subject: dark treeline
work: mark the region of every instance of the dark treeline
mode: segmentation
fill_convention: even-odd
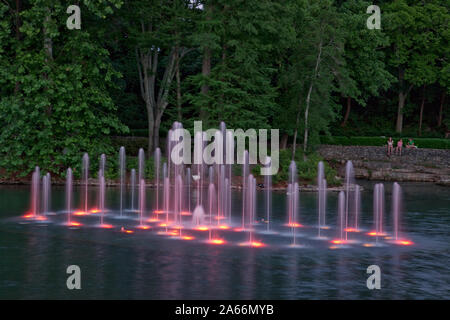
[[[144,131],[148,136],[148,152],[160,145],[173,121],[182,121],[186,128],[192,128],[194,120],[203,120],[203,128],[216,126],[224,120],[229,128],[280,128],[282,146],[299,144],[305,152],[320,142],[320,135],[400,135],[443,137],[450,128],[448,96],[450,91],[449,42],[450,1],[444,0],[415,1],[411,0],[380,1],[282,0],[150,0],[120,1],[0,0],[0,167],[3,173],[29,173],[36,164],[54,173],[61,173],[66,166],[78,164],[81,152],[115,154],[109,137]],[[66,27],[67,7],[76,3],[81,9],[81,30],[70,30]],[[365,12],[372,3],[381,7],[381,29],[368,30],[366,23],[371,14]]]

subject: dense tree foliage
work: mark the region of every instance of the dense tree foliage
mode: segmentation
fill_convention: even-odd
[[[112,133],[121,132],[127,129],[120,124],[115,112],[115,104],[108,92],[114,85],[114,79],[120,76],[112,67],[108,52],[102,45],[98,31],[93,26],[97,20],[112,12],[112,7],[121,4],[116,1],[97,6],[88,1],[84,11],[85,22],[92,20],[90,27],[88,22],[81,30],[70,31],[65,28],[67,2],[38,0],[25,3],[18,1],[14,4],[21,4],[19,9],[11,4],[0,3],[0,11],[2,24],[1,33],[0,84],[2,88],[0,100],[0,123],[2,127],[0,137],[0,166],[13,171],[23,170],[27,173],[37,163],[54,173],[61,173],[67,165],[78,163],[80,152],[88,152],[95,154],[108,151],[109,145],[105,138]]]
[[[375,2],[381,7],[381,30],[366,28],[367,8],[372,2],[354,0],[344,1],[322,0],[108,0],[104,1],[2,0],[0,6],[0,168],[26,175],[37,164],[53,173],[60,173],[65,166],[77,166],[81,152],[90,152],[94,157],[102,152],[112,153],[110,137],[143,132],[148,138],[147,151],[160,146],[172,121],[179,120],[189,129],[195,120],[202,119],[206,126],[216,126],[224,120],[230,128],[279,128],[283,145],[293,144],[292,155],[296,154],[295,146],[300,143],[303,156],[320,142],[319,136],[329,135],[350,136],[403,134],[442,138],[450,129],[450,112],[448,95],[450,91],[449,40],[450,2],[440,0],[396,0]],[[81,30],[68,30],[66,8],[72,4],[81,6]]]

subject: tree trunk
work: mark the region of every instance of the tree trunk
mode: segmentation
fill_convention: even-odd
[[[159,147],[159,142],[160,136],[159,138],[159,133],[161,122],[161,117],[156,117],[154,127],[153,145],[155,149],[156,148]],[[168,157],[171,155],[167,155]]]
[[[419,126],[418,135],[421,136],[422,130],[423,113],[425,101],[425,84],[423,87],[423,93],[421,105],[420,110],[419,122]]]
[[[44,19],[44,24],[43,32],[44,36],[44,48],[46,56],[46,60],[47,62],[52,60],[53,58],[53,48],[52,41],[51,37],[50,37],[47,29],[45,26],[45,24],[47,24],[49,23],[51,18],[50,9],[47,8],[47,14]]]
[[[175,65],[176,71],[176,87],[177,105],[177,109],[178,121],[181,122],[182,120],[182,111],[181,106],[182,102],[181,91],[180,69],[180,55],[179,50],[177,47],[176,58],[176,67]]]
[[[207,44],[203,49],[202,72],[202,76],[206,78],[210,76],[211,70],[211,50],[210,48]],[[204,10],[206,14],[206,21],[210,21],[212,18],[211,14],[213,9],[212,4],[207,2],[204,6]],[[207,113],[205,109],[206,106],[202,106],[200,110],[200,118],[201,120],[205,120],[207,115]],[[203,95],[207,95],[209,91],[209,87],[207,84],[203,84],[201,88],[201,94]]]
[[[154,129],[155,125],[154,120],[153,111],[151,107],[151,105],[147,104],[147,108],[148,128],[148,147],[147,156],[149,156],[151,154],[154,147],[153,140],[154,142]]]
[[[345,127],[347,123],[349,116],[351,108],[351,97],[347,97],[347,106],[345,115],[342,123],[341,124],[342,127]]]
[[[210,74],[211,70],[211,51],[209,47],[205,47],[204,50],[203,54],[202,71],[202,75],[207,78]],[[201,88],[201,94],[206,95],[207,95],[209,91],[209,87],[207,84],[203,84]],[[200,111],[200,117],[203,121],[204,120],[206,116],[206,111],[204,107],[202,107]]]
[[[300,118],[301,110],[301,96],[299,99],[298,106],[298,110],[296,119],[296,123],[295,128],[293,141],[292,150],[292,160],[295,160],[296,147],[297,141],[298,127]]]
[[[280,145],[280,149],[282,149],[282,150],[287,148],[288,136],[288,134],[284,133],[282,137],[281,138]]]
[[[396,132],[400,133],[402,132],[403,122],[403,110],[406,98],[403,92],[401,90],[399,93],[399,98],[397,114],[396,131]]]
[[[397,115],[396,127],[396,131],[397,133],[401,133],[403,128],[403,111],[406,100],[407,97],[413,86],[411,84],[410,86],[406,91],[405,93],[404,88],[404,71],[400,66],[399,71],[399,97]]]
[[[308,136],[309,132],[308,127],[308,122],[309,110],[311,94],[313,87],[313,82],[311,82],[308,92],[307,99],[306,99],[305,118],[304,140],[303,150],[304,152],[304,156],[303,154],[304,160],[306,160],[306,153],[308,141]]]
[[[202,75],[206,77],[210,75],[211,69],[211,51],[209,47],[205,47],[204,50],[203,54],[202,69]],[[201,88],[201,93],[203,94],[207,94],[209,90],[209,86],[207,84],[203,84]]]
[[[303,149],[304,153],[303,156],[305,162],[306,160],[306,152],[308,144],[308,136],[309,132],[308,125],[308,120],[310,104],[311,99],[311,95],[313,88],[314,81],[317,76],[321,59],[322,47],[322,41],[321,39],[319,46],[319,50],[318,55],[316,61],[313,78],[311,80],[310,86],[308,92],[306,100],[305,113],[305,121],[304,138],[304,142]]]
[[[438,120],[438,127],[441,127],[443,119],[443,108],[446,95],[446,93],[445,88],[443,92],[442,91],[441,99],[439,115]]]

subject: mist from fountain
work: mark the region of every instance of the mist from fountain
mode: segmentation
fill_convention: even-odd
[[[383,231],[384,209],[385,202],[384,197],[384,186],[382,183],[378,183],[374,185],[373,204],[373,211],[375,231],[374,235],[376,236],[376,241],[378,242],[379,235],[380,236],[384,236]]]
[[[246,199],[247,187],[247,183],[249,172],[249,155],[248,150],[245,150],[243,154],[242,171],[242,229],[245,230],[245,213],[248,208],[246,208]]]
[[[397,241],[400,239],[399,231],[401,210],[402,198],[402,193],[400,185],[396,182],[393,184],[392,199],[392,208],[393,226],[394,240]]]
[[[66,176],[65,197],[66,202],[67,220],[69,226],[71,224],[72,204],[72,196],[73,180],[73,176],[72,169],[68,168],[66,172]]]
[[[47,173],[42,179],[42,214],[47,215],[50,211],[51,191],[51,178],[50,173]]]
[[[355,177],[353,165],[351,161],[347,161],[346,165],[345,176],[345,214],[344,221],[346,232],[345,234],[346,236],[345,240],[347,240],[347,231],[349,230],[349,226],[350,212],[352,212],[352,206],[354,203],[354,190],[355,180],[354,175]]]
[[[321,160],[318,164],[318,174],[317,178],[318,194],[318,237],[321,238],[321,232],[322,228],[326,226],[326,207],[327,199],[326,201],[327,193],[327,182],[325,178],[324,164]]]
[[[354,207],[354,228],[353,226],[354,231],[358,232],[359,230],[359,223],[361,207],[361,190],[359,185],[355,185]]]
[[[182,226],[182,215],[184,199],[183,194],[183,181],[181,175],[177,175],[175,179],[174,192],[174,221],[175,225]]]
[[[84,212],[88,212],[88,189],[89,169],[89,157],[88,153],[84,153],[82,159],[82,179],[83,193],[82,191],[83,197],[83,202]]]
[[[160,198],[160,180],[161,160],[161,152],[160,148],[156,148],[154,154],[154,162],[155,182],[155,202],[154,211],[157,215],[160,210],[160,206],[159,204]]]
[[[36,219],[39,215],[39,209],[40,201],[39,203],[40,195],[40,167],[36,166],[34,171],[32,174],[31,195],[31,215]]]
[[[119,150],[119,168],[120,188],[120,215],[122,218],[123,214],[124,191],[126,180],[126,158],[125,149],[122,145]]]
[[[99,170],[98,177],[99,192],[98,201],[98,209],[100,213],[100,226],[104,226],[105,204],[105,183],[104,172],[101,170]]]
[[[266,222],[267,226],[267,232],[270,232],[271,215],[272,207],[272,177],[271,175],[267,175],[265,176],[264,177],[264,184],[265,192],[264,190],[265,198]],[[271,158],[267,156],[266,163],[266,167],[269,168],[271,164]]]
[[[142,227],[144,226],[144,222],[145,204],[145,180],[143,179],[142,178],[139,182],[139,222],[140,220],[139,227],[143,228]]]
[[[338,197],[338,222],[337,224],[339,228],[339,238],[341,242],[347,241],[347,237],[346,216],[346,195],[344,191],[340,191]]]
[[[299,186],[297,182],[288,185],[287,194],[289,221],[288,225],[291,229],[292,237],[292,246],[297,246],[296,239],[296,229],[301,225],[297,221],[298,217],[299,203]]]
[[[147,220],[145,209],[146,195],[144,150],[139,148],[138,161],[138,175],[135,169],[131,170],[130,178],[131,194],[131,209],[134,210],[135,189],[138,185],[139,228],[146,229],[145,222],[156,222],[159,214],[165,214],[166,223],[160,223],[158,227],[165,227],[167,235],[181,237],[182,228],[192,228],[199,231],[209,230],[209,241],[215,244],[223,244],[226,240],[215,237],[223,230],[245,231],[246,245],[259,246],[264,244],[255,241],[255,236],[259,233],[277,233],[270,230],[277,225],[272,223],[272,177],[268,175],[264,177],[264,209],[263,214],[266,224],[262,229],[258,222],[256,179],[250,172],[249,153],[246,149],[242,155],[242,228],[229,228],[241,223],[232,220],[232,177],[231,164],[227,163],[207,166],[203,159],[194,159],[194,163],[190,168],[176,162],[170,164],[170,156],[177,142],[172,142],[169,138],[167,148],[169,162],[163,163],[161,172],[161,150],[157,148],[154,155],[155,189],[156,194],[152,210],[156,217]],[[332,240],[334,244],[357,243],[348,241],[348,232],[358,231],[361,209],[361,187],[355,183],[353,164],[349,160],[346,165],[344,190],[338,194],[337,222],[336,227],[340,239]],[[292,237],[291,246],[300,247],[297,243],[297,228],[303,226],[299,223],[300,209],[300,190],[296,162],[290,161],[287,191],[287,218]],[[36,167],[32,178],[31,217],[38,217],[41,209],[44,214],[49,213],[50,193],[51,189],[50,174],[45,175],[42,179],[42,190],[40,184],[40,169]],[[314,240],[327,239],[326,213],[327,201],[327,186],[324,163],[320,161],[318,165],[317,185],[318,197],[317,204],[318,226],[318,236]],[[376,236],[377,242],[384,233],[384,185],[376,184],[374,190],[374,219],[375,231],[368,234]],[[103,153],[100,159],[100,168],[98,176],[98,209],[91,213],[100,212],[100,226],[106,228],[113,226],[103,224],[106,213],[105,204],[105,173],[106,157]],[[393,239],[400,241],[401,188],[396,182],[393,187],[392,205],[393,227]],[[120,147],[119,152],[120,203],[120,216],[123,215],[126,179],[126,162],[125,147]],[[86,214],[88,211],[89,155],[85,153],[82,158],[82,202]],[[81,224],[72,221],[72,198],[73,178],[72,171],[69,167],[66,178],[66,204],[68,224],[73,227]],[[205,149],[204,140],[206,132],[197,132],[194,141],[195,154],[203,155]],[[215,131],[215,139],[225,138],[230,144],[232,140],[223,122],[219,130]],[[228,146],[219,145],[219,153],[213,155],[226,160],[231,152]],[[183,126],[179,123],[175,123],[170,134],[174,134],[174,130]],[[186,215],[192,215],[191,224],[183,220]],[[265,166],[270,167],[270,157],[266,158]],[[209,225],[204,225],[206,216],[209,218]],[[191,200],[196,204],[192,213]],[[136,181],[137,176],[143,178]]]
[[[145,154],[143,149],[141,147],[138,152],[138,180],[140,183],[140,180],[145,179]]]
[[[256,180],[252,174],[251,173],[248,177],[247,188],[247,201],[246,199],[247,204],[248,220],[249,240],[249,244],[253,243],[254,230],[253,226],[256,218]]]
[[[102,170],[102,172],[106,172],[106,156],[105,154],[101,154],[100,156],[99,165],[99,170]]]
[[[136,187],[136,171],[133,167],[133,169],[131,169],[130,178],[130,182],[131,200],[131,211],[135,212],[134,211],[135,191]]]
[[[202,193],[203,194],[202,190],[203,184],[203,146],[204,142],[203,137],[203,132],[196,132],[194,138],[194,154],[195,176],[192,177],[196,183],[196,197],[197,199],[196,204],[196,208],[203,205]]]
[[[298,195],[295,194],[295,184],[297,184],[297,189],[298,191],[297,176],[297,167],[295,161],[291,161],[290,165],[289,166],[289,174],[287,198],[288,202],[288,226],[293,227],[295,226],[296,221],[295,217],[296,217],[298,206],[297,208],[298,199]]]
[[[165,176],[167,175],[167,168],[168,167],[164,166],[164,173],[163,192],[163,199],[164,211],[166,215],[166,233],[169,222],[169,218],[170,202],[170,184],[169,177]]]
[[[208,189],[208,207],[209,227],[209,241],[213,240],[212,239],[212,224],[213,226],[212,218],[214,214],[215,210],[215,188],[214,183],[210,183]]]
[[[185,177],[186,181],[185,185],[187,190],[186,191],[186,197],[184,205],[184,209],[190,214],[191,214],[191,179],[192,181],[191,172],[191,168],[187,168],[186,171],[186,175]]]

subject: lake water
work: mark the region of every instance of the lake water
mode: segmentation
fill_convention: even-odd
[[[63,219],[61,214],[50,219],[55,223],[26,223],[21,217],[29,208],[30,190],[25,186],[0,186],[0,299],[7,299],[405,299],[450,299],[450,188],[420,183],[403,183],[404,207],[402,227],[408,239],[415,243],[411,246],[363,247],[363,243],[374,240],[367,236],[349,234],[349,237],[362,238],[361,242],[346,248],[332,249],[329,241],[313,240],[316,230],[316,193],[300,193],[300,222],[305,226],[297,231],[297,240],[303,248],[288,248],[291,239],[289,231],[283,224],[286,220],[286,194],[276,192],[273,197],[274,227],[280,234],[276,235],[255,234],[256,238],[266,243],[266,247],[254,248],[235,245],[246,240],[246,232],[220,231],[220,236],[229,242],[224,245],[212,245],[200,240],[207,238],[205,232],[182,231],[197,238],[191,241],[184,241],[157,234],[157,230],[135,230],[136,221],[128,219],[108,219],[115,229],[102,229],[93,227],[99,217],[76,217],[76,221],[81,221],[86,225],[79,228],[69,228],[58,223]],[[363,182],[361,226],[369,231],[372,226],[372,190],[374,183]],[[68,290],[66,286],[68,265],[78,265],[81,269],[81,290]],[[367,269],[371,265],[378,265],[381,270],[381,290],[369,290],[366,285]],[[337,193],[329,193],[326,222],[333,227],[336,223]],[[52,210],[62,210],[64,206],[64,187],[54,187],[52,191]],[[119,208],[118,190],[110,187],[107,191],[107,208]],[[390,199],[391,184],[386,184],[386,229],[391,228]],[[240,193],[233,193],[234,219],[240,221]],[[258,216],[264,217],[262,191],[258,196]],[[335,227],[325,231],[332,239],[337,233]],[[130,235],[119,231],[122,226],[135,232]],[[79,200],[79,190],[75,190],[74,200]],[[147,192],[150,206],[152,190]],[[95,202],[95,193],[90,201]],[[136,213],[126,213],[132,217]]]

